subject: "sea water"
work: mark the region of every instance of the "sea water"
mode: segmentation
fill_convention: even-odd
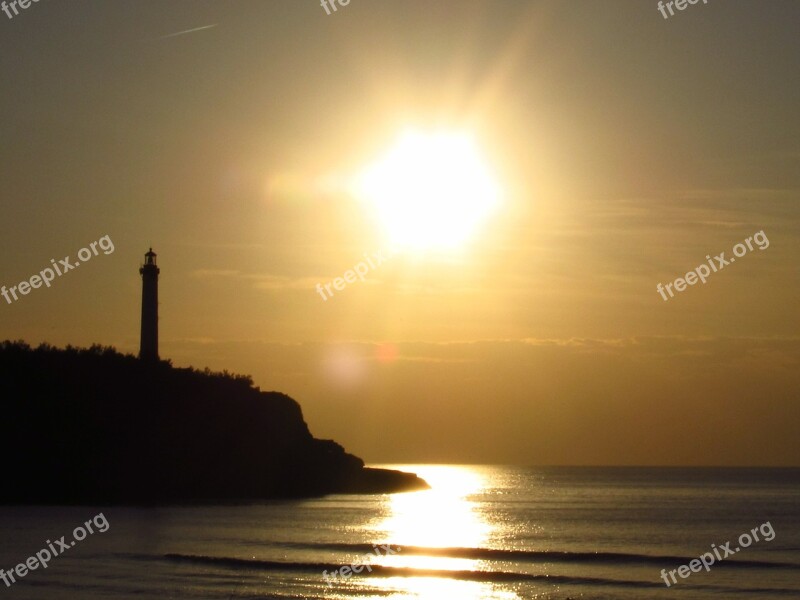
[[[613,599],[800,598],[800,469],[547,468],[472,466],[391,465],[418,473],[432,484],[432,490],[392,495],[337,495],[316,499],[231,506],[142,508],[121,507],[0,507],[0,568],[8,572],[63,536],[76,544],[7,587],[0,581],[0,594],[18,599],[111,599],[423,598],[434,600],[507,599]],[[730,548],[738,547],[740,536],[768,522],[775,534],[768,542],[763,535],[735,554],[667,586],[661,576],[731,541]],[[96,531],[76,542],[72,532],[102,512],[109,525],[105,532]]]

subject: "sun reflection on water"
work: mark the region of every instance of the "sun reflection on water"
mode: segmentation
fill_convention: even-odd
[[[391,496],[390,505],[391,514],[381,526],[395,543],[401,545],[442,548],[457,547],[461,548],[480,547],[487,541],[491,527],[477,512],[477,505],[469,497],[481,492],[484,486],[484,478],[472,468],[459,466],[411,466],[398,467],[416,473],[430,484],[431,489],[417,492],[395,494]]]
[[[475,581],[456,572],[491,571],[490,565],[483,559],[471,558],[469,549],[490,547],[490,543],[495,536],[493,527],[486,518],[478,499],[490,483],[489,478],[479,468],[457,465],[392,465],[388,468],[416,473],[431,485],[431,489],[387,496],[386,517],[374,525],[376,531],[399,550],[396,554],[379,559],[381,564],[387,567],[410,570],[401,577],[389,577],[371,580],[372,584],[382,588],[392,597],[411,598],[437,600],[456,598],[460,600],[495,600],[518,599],[519,595],[507,588],[503,589],[479,576]],[[456,557],[448,549],[460,549]]]
[[[497,595],[491,584],[436,576],[436,571],[471,571],[488,569],[481,559],[445,557],[443,549],[454,548],[486,548],[491,537],[492,527],[480,513],[478,505],[472,498],[484,490],[486,479],[478,470],[468,466],[392,465],[393,468],[416,473],[430,484],[430,490],[390,495],[388,502],[389,515],[375,527],[384,533],[387,539],[401,549],[398,553],[381,561],[386,566],[419,570],[419,577],[388,578],[384,580],[386,587],[394,590],[401,589],[411,596],[418,598],[458,598],[463,600],[494,598],[517,598],[516,594]],[[425,553],[426,548],[434,550],[430,555]]]
[[[388,579],[387,583],[393,584],[392,587],[404,589],[403,598],[411,597],[420,600],[518,600],[519,596],[513,592],[502,592],[495,590],[491,584],[477,582],[425,577],[417,577],[399,581]]]

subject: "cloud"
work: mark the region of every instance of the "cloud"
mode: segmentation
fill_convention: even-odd
[[[234,279],[246,282],[251,282],[256,289],[271,290],[313,290],[317,283],[328,280],[323,277],[305,277],[299,278],[279,275],[244,273],[238,270],[218,269],[196,269],[191,274],[194,278],[210,280],[215,279]]]
[[[371,341],[288,343],[261,341],[221,341],[210,344],[185,340],[169,349],[176,362],[193,364],[251,374],[258,385],[287,392],[301,402],[313,432],[324,437],[333,437],[364,458],[375,461],[461,461],[538,464],[721,465],[800,465],[795,424],[800,414],[795,392],[800,384],[800,337],[726,337],[642,336],[623,338],[534,338],[420,342]]]

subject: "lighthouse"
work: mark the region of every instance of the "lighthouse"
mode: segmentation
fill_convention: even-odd
[[[156,254],[151,248],[145,255],[145,261],[139,271],[142,277],[142,298],[141,331],[140,349],[139,358],[143,360],[152,360],[157,361],[159,357],[158,350],[158,278],[160,271],[156,263]]]

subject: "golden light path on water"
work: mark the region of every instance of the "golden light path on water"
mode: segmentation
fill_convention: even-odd
[[[469,497],[481,493],[486,484],[485,478],[476,470],[466,466],[392,465],[393,468],[416,473],[431,485],[431,489],[417,492],[394,494],[389,497],[389,516],[376,526],[396,548],[478,548],[487,547],[493,528],[479,512],[477,503]],[[397,577],[371,581],[390,590],[404,589],[404,597],[431,599],[456,598],[461,600],[518,599],[515,593],[499,593],[491,583],[461,580],[429,575],[416,577]],[[406,553],[402,550],[393,556],[384,558],[381,563],[391,567],[438,571],[462,571],[485,570],[480,560]]]

